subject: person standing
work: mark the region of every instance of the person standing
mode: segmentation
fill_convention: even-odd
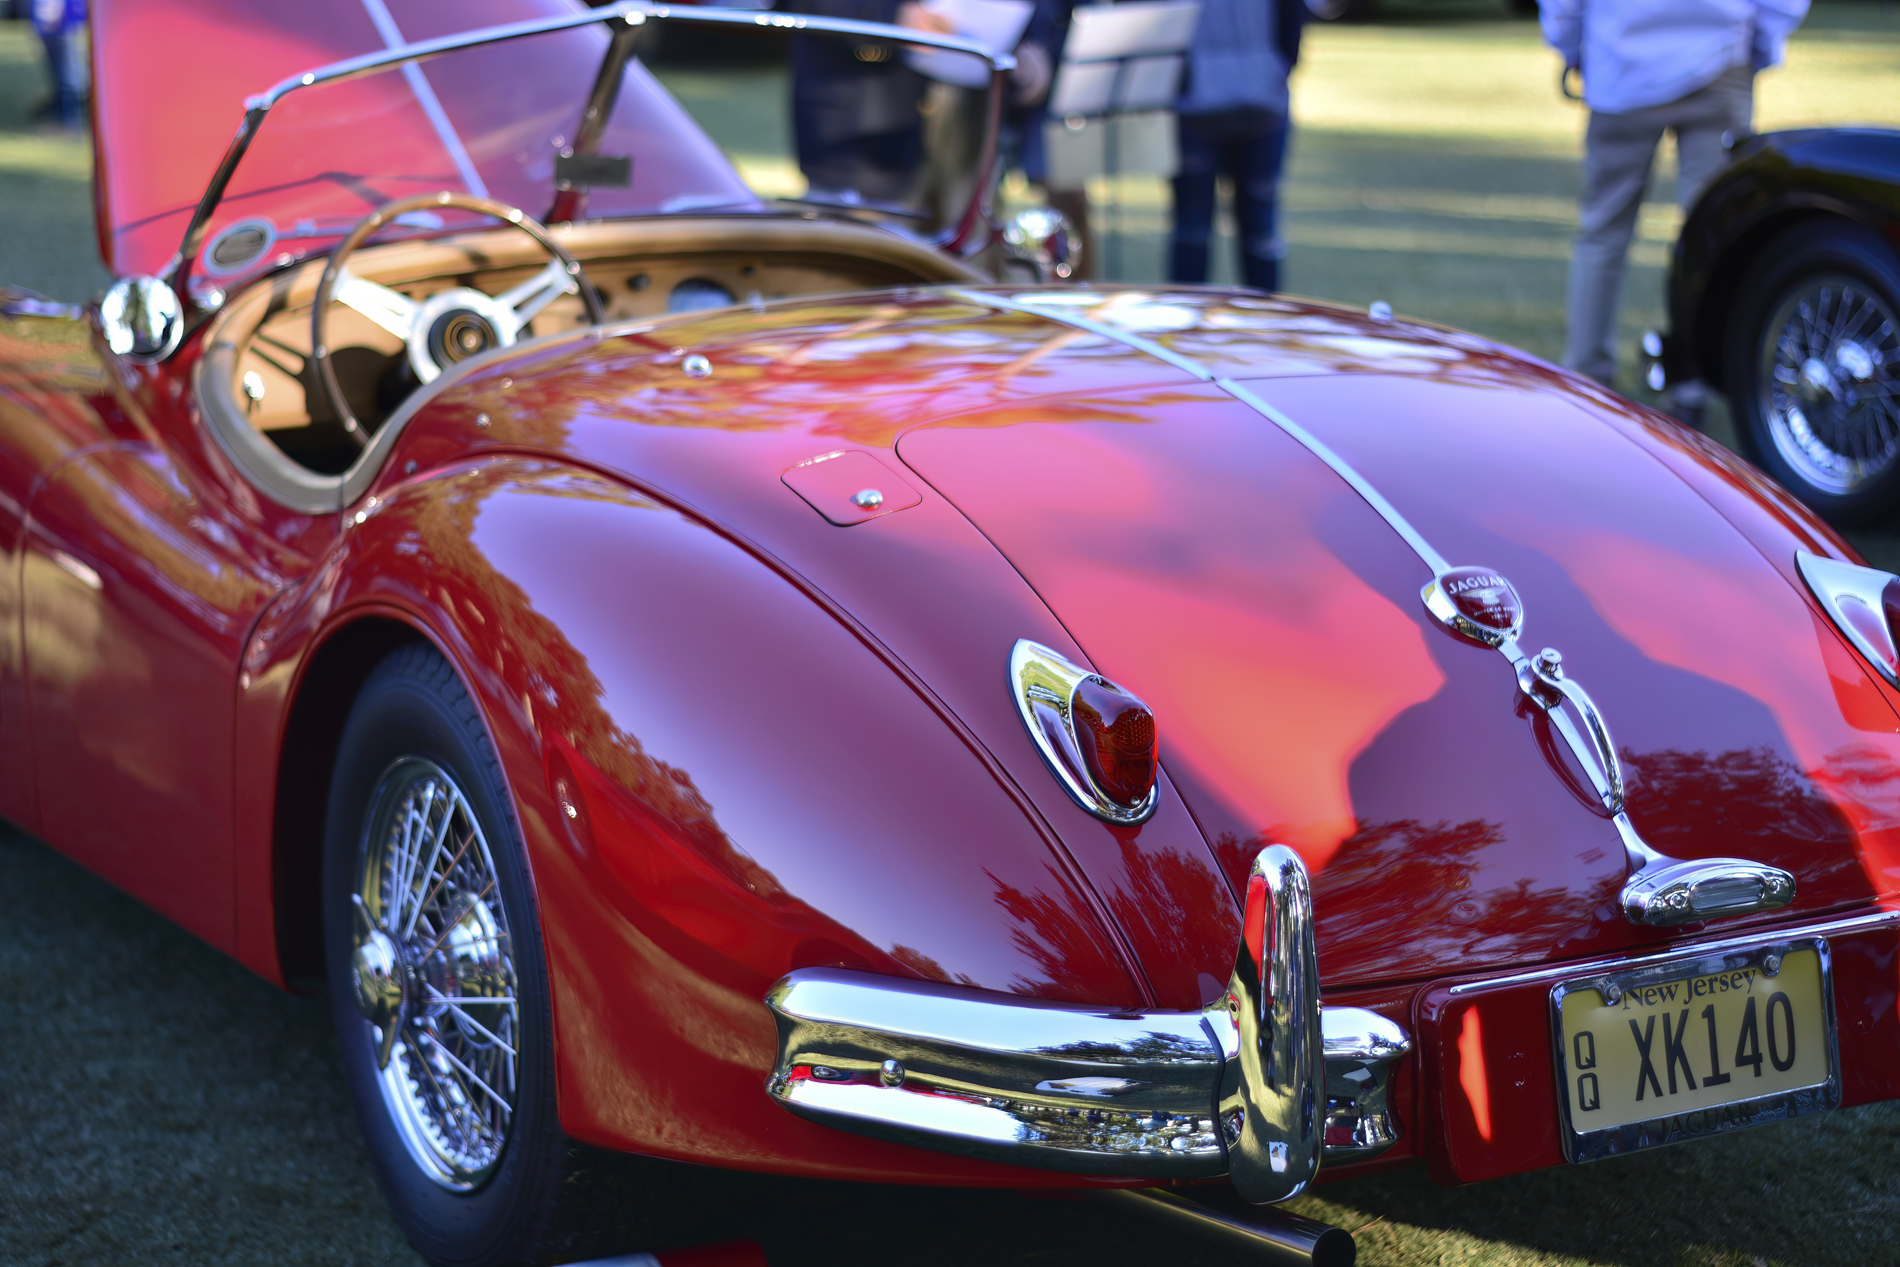
[[[1808,0],[1542,0],[1540,21],[1547,42],[1564,58],[1564,76],[1580,70],[1589,111],[1578,231],[1573,250],[1567,294],[1566,367],[1610,386],[1615,371],[1617,319],[1631,241],[1657,147],[1665,130],[1675,134],[1678,160],[1678,198],[1684,212],[1725,163],[1727,145],[1751,129],[1754,74],[1782,62],[1786,40],[1807,14]]]
[[[899,47],[882,41],[795,36],[792,54],[794,140],[799,164],[813,195],[900,205],[910,202],[925,157],[922,106],[928,81],[906,64]],[[786,0],[780,10],[892,25],[938,34],[952,33],[951,23],[912,0]]]
[[[1219,177],[1224,174],[1232,181],[1242,280],[1245,285],[1270,292],[1279,288],[1279,267],[1285,251],[1277,229],[1277,189],[1288,140],[1289,73],[1296,63],[1306,6],[1303,0],[1204,0],[1187,57],[1183,90],[1176,107],[1179,166],[1173,181],[1173,216],[1168,277],[1175,282],[1203,282],[1207,280]]]
[[[41,115],[67,130],[76,132],[85,125],[90,82],[87,12],[85,0],[30,0],[30,20],[44,47],[53,91]]]

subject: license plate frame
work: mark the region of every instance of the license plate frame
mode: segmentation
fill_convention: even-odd
[[[1614,970],[1562,980],[1550,990],[1550,1035],[1555,1069],[1560,1141],[1567,1161],[1579,1163],[1838,1108],[1842,1097],[1838,1034],[1829,943],[1825,937],[1809,936],[1768,940],[1736,949],[1682,956],[1628,970]],[[1566,1049],[1563,1006],[1565,995],[1578,990],[1593,990],[1606,1002],[1635,990],[1753,968],[1773,977],[1790,953],[1812,949],[1818,957],[1827,1076],[1822,1082],[1734,1100],[1682,1114],[1669,1114],[1602,1129],[1578,1130],[1572,1119],[1569,1059]]]

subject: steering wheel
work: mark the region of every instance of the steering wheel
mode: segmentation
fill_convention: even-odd
[[[604,324],[605,314],[595,289],[585,281],[579,262],[550,236],[548,229],[520,210],[499,202],[463,193],[447,191],[392,201],[359,222],[332,253],[319,281],[312,309],[312,354],[319,391],[345,430],[361,446],[368,447],[371,435],[355,417],[343,395],[330,358],[325,330],[331,301],[347,305],[404,341],[410,366],[421,383],[430,383],[450,366],[489,349],[514,343],[528,323],[557,296],[578,291],[592,325]],[[399,292],[349,273],[344,265],[353,252],[375,231],[403,215],[439,207],[458,207],[492,216],[516,227],[535,240],[551,257],[546,267],[518,285],[494,297],[468,287],[452,287],[418,302]]]

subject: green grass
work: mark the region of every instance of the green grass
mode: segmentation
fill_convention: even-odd
[[[111,280],[98,257],[91,206],[91,148],[87,138],[30,130],[25,123],[30,109],[49,92],[40,45],[25,22],[0,22],[0,226],[0,283],[23,287],[57,299],[76,303],[102,290]]]
[[[28,1267],[100,1263],[416,1264],[380,1196],[345,1098],[322,1005],[283,995],[38,844],[0,828],[0,1262]],[[1552,357],[1561,345],[1563,273],[1574,216],[1581,114],[1554,95],[1554,67],[1529,22],[1504,19],[1487,3],[1394,3],[1379,24],[1314,28],[1296,87],[1300,123],[1286,190],[1290,289],[1358,305],[1382,298],[1400,312],[1468,328]],[[1584,1167],[1566,1167],[1460,1189],[1437,1189],[1417,1168],[1321,1187],[1294,1208],[1357,1230],[1365,1267],[1614,1265],[1618,1267],[1822,1267],[1900,1262],[1900,1105],[1876,1105]],[[1243,1260],[1092,1204],[1026,1201],[1008,1193],[873,1188],[682,1170],[663,1184],[674,1240],[755,1235],[779,1265],[1004,1263],[1032,1267],[1131,1262],[1236,1267]],[[45,91],[36,46],[21,23],[0,24],[0,281],[77,301],[107,283],[92,241],[88,142],[28,131],[25,111]],[[1789,67],[1763,79],[1760,126],[1855,120],[1900,124],[1900,4],[1824,2],[1795,43]],[[1660,173],[1632,269],[1625,338],[1660,322],[1660,276],[1676,215]],[[1126,276],[1157,280],[1164,209],[1158,186],[1131,185],[1124,219]],[[1900,562],[1900,536],[1860,533],[1855,540],[1890,567]]]

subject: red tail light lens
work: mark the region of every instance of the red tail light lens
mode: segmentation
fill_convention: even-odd
[[[1155,784],[1158,758],[1158,736],[1153,712],[1140,699],[1102,678],[1090,676],[1076,686],[1071,705],[1076,740],[1090,776],[1102,793],[1118,804],[1131,809],[1144,803]]]

